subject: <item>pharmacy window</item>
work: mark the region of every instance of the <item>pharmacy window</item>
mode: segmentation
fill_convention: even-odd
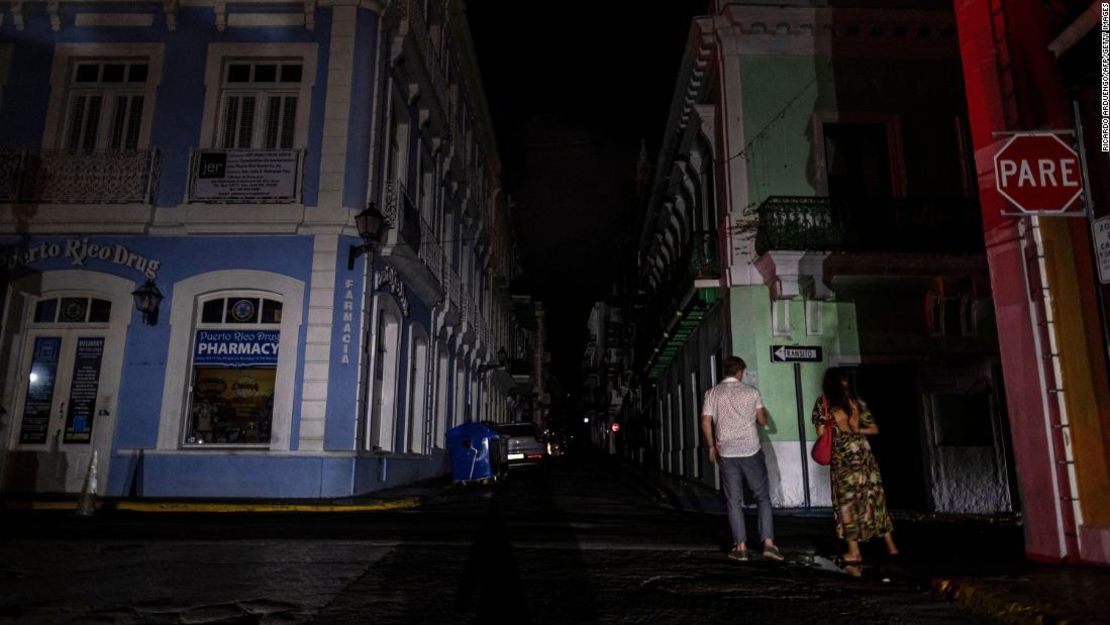
[[[184,442],[186,446],[206,445],[268,447],[271,441],[283,302],[260,294],[237,292],[210,296],[200,301],[191,359],[191,382],[188,415]]]

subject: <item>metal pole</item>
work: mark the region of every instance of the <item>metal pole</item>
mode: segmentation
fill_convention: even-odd
[[[794,373],[799,442],[804,496],[804,504],[807,509],[811,508],[810,486],[808,472],[808,456],[805,431],[805,425],[801,373],[801,364],[795,361],[794,366]]]

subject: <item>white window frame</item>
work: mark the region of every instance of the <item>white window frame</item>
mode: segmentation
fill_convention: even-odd
[[[446,449],[446,442],[445,435],[449,421],[448,389],[450,385],[451,374],[450,369],[450,356],[447,349],[447,342],[441,338],[436,344],[435,357],[436,366],[435,371],[435,400],[433,412],[434,435],[433,440],[433,448],[440,449]]]
[[[239,59],[227,58],[224,62],[221,74],[221,91],[215,126],[212,130],[214,134],[213,144],[222,149],[299,149],[305,146],[297,144],[296,129],[301,120],[299,113],[304,104],[300,86],[301,81],[282,83],[279,75],[287,65],[301,67],[303,81],[303,60],[299,58],[249,59]],[[227,103],[230,98],[239,98],[241,102],[247,97],[254,100],[249,145],[240,145],[237,137],[232,137],[230,147],[226,131],[228,107]],[[250,80],[240,83],[231,83],[225,75],[233,65],[246,65],[253,72],[255,67],[261,65],[272,65],[275,69],[275,81],[261,82]],[[285,108],[288,97],[292,97],[295,109],[291,145],[281,145],[283,122],[287,121]],[[274,97],[278,100],[278,135],[274,137],[275,145],[265,145],[268,135],[267,123],[273,113],[271,107]],[[234,123],[233,136],[241,133],[241,123]],[[239,116],[245,114],[241,103],[237,110]]]
[[[386,158],[387,182],[399,181],[404,187],[408,187],[409,160],[413,132],[411,115],[403,94],[393,81],[390,82],[389,124],[387,128],[386,145]],[[420,167],[419,158],[416,167]],[[393,151],[396,143],[396,153]]]
[[[256,330],[278,331],[280,339],[281,324],[247,323],[203,322],[201,317],[204,306],[207,302],[214,300],[253,299],[281,301],[274,293],[245,288],[241,289],[222,290],[202,295],[195,298],[194,328],[193,337],[194,342],[197,332],[207,330],[249,331]],[[210,442],[192,443],[187,441],[194,401],[194,389],[191,382],[195,379],[195,341],[189,355],[189,366],[187,378],[190,382],[183,419],[181,448],[193,449],[202,446],[209,448],[219,447],[233,449],[270,449],[270,441],[251,443],[224,443]],[[276,396],[279,381],[275,367],[274,387]],[[271,436],[272,441],[274,416],[273,411],[270,416]],[[260,320],[264,305],[260,305],[257,313]],[[282,316],[284,319],[284,303],[282,303]],[[279,342],[279,359],[282,349]]]
[[[771,306],[772,336],[781,337],[789,336],[791,333],[791,318],[790,311],[793,301],[788,299],[771,299]]]
[[[145,59],[148,65],[148,73],[144,88],[128,91],[141,92],[144,97],[144,108],[136,148],[142,150],[149,148],[152,123],[156,106],[156,94],[161,81],[164,52],[164,45],[159,43],[64,43],[55,45],[50,81],[51,93],[49,98],[42,144],[44,150],[64,148],[67,103],[69,99],[71,78],[77,63],[84,60],[96,62],[110,62],[116,60],[136,60]],[[101,145],[105,144],[106,131],[97,142]],[[107,116],[110,108],[105,107],[100,116]]]
[[[426,330],[420,324],[409,324],[409,335],[407,391],[406,411],[407,415],[405,436],[407,453],[426,454],[425,440],[428,431],[426,418],[427,412],[428,369],[430,351],[430,343]]]
[[[806,334],[810,336],[821,336],[824,332],[824,313],[823,309],[825,302],[821,300],[805,299]]]
[[[208,45],[205,73],[205,98],[200,149],[219,149],[220,127],[218,123],[222,116],[222,107],[224,91],[223,74],[225,66],[238,60],[248,63],[271,61],[299,61],[303,67],[299,89],[294,136],[294,150],[307,148],[312,97],[316,76],[318,45],[314,43],[214,43]],[[257,123],[263,123],[260,114]]]
[[[250,270],[225,270],[205,273],[185,279],[173,285],[169,325],[171,329],[167,358],[157,445],[158,450],[197,454],[206,453],[202,447],[183,445],[188,406],[193,342],[199,317],[198,299],[221,292],[233,293],[248,290],[282,302],[282,320],[279,328],[281,339],[275,383],[274,407],[271,423],[271,438],[268,448],[260,449],[247,446],[230,446],[239,453],[271,453],[291,450],[294,397],[305,289],[304,282],[281,274]],[[229,447],[220,446],[211,451],[227,454]]]
[[[399,368],[402,363],[400,354],[404,315],[394,299],[390,296],[380,293],[374,296],[374,335],[371,347],[371,358],[368,382],[369,399],[364,417],[366,425],[367,439],[364,443],[366,449],[384,453],[394,452],[396,445],[398,418],[397,406],[399,397],[398,390]],[[376,428],[373,421],[374,403],[375,368],[382,366],[382,383],[381,408]],[[387,341],[386,351],[387,359],[382,363],[377,362],[380,353],[382,341]],[[385,336],[382,336],[381,328],[385,330]]]

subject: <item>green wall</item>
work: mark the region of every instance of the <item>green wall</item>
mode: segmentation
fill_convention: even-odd
[[[824,363],[801,364],[804,420],[808,442],[814,440],[815,432],[810,420],[810,412],[821,391],[821,380],[831,360],[858,361],[859,351],[854,304],[847,302],[822,302],[823,332],[819,335],[806,335],[804,302],[801,298],[783,301],[790,307],[791,333],[784,336],[772,336],[771,300],[768,288],[763,285],[734,287],[730,289],[731,331],[731,352],[744,359],[764,399],[773,424],[766,437],[773,441],[799,441],[793,364],[771,362],[771,345],[791,345],[822,346]]]
[[[815,110],[835,110],[835,91],[827,61],[804,57],[775,57],[755,56],[741,58],[741,83],[744,87],[742,100],[750,200],[753,208],[771,195],[816,195],[813,183],[812,117]]]

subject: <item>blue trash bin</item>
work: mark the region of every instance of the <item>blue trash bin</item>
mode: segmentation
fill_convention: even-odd
[[[456,483],[487,480],[494,476],[494,464],[497,460],[491,456],[491,440],[498,437],[498,433],[488,426],[480,423],[465,423],[447,431],[446,437],[450,455],[453,479]]]

